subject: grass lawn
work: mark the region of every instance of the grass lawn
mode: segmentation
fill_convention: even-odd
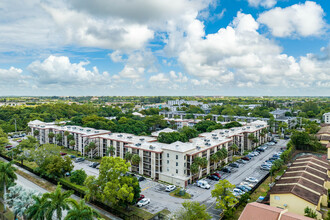
[[[169,195],[175,197],[185,199],[190,199],[191,197],[191,195],[189,193],[185,192],[185,194],[181,196],[180,194],[179,196],[179,193],[181,189],[182,188],[177,188],[177,189],[169,193]]]
[[[15,217],[13,212],[11,212],[7,207],[7,212],[3,215],[9,220],[13,220],[14,218]],[[3,213],[4,207],[3,203],[1,201],[0,203],[0,212]]]
[[[41,180],[34,177],[20,170],[17,170],[16,173],[20,175],[21,176],[22,176],[27,179],[39,186],[49,191],[52,191],[56,189],[56,186],[52,184],[45,180]]]

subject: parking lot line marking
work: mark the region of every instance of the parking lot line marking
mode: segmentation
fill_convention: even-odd
[[[206,210],[207,210],[212,207],[214,207],[212,206],[216,203],[216,199],[209,207],[208,206]]]
[[[147,187],[141,190],[142,191],[143,191],[151,187],[150,185],[149,187]]]

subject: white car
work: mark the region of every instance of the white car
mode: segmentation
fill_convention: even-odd
[[[276,144],[274,142],[270,142],[269,141],[268,145],[272,146]]]
[[[241,190],[237,188],[234,188],[233,191],[233,193],[236,193],[240,195],[244,195],[242,194],[246,193]]]
[[[244,185],[252,188],[255,186],[251,183],[247,182],[244,181],[240,183],[240,185]]]
[[[247,177],[245,180],[249,182],[255,183],[259,182],[259,180],[253,177]]]
[[[141,200],[137,203],[138,208],[139,207],[141,207],[146,205],[150,203],[150,199],[149,198],[145,198]]]
[[[167,186],[165,190],[166,192],[170,192],[176,189],[176,186],[174,185],[171,185]]]

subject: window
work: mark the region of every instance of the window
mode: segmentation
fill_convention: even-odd
[[[178,162],[176,162],[176,166],[178,166]]]
[[[186,160],[186,156],[184,156],[184,160]]]
[[[169,160],[167,160],[167,164],[169,164]]]
[[[176,159],[178,159],[178,155],[176,155]]]
[[[167,168],[167,172],[169,172],[169,168]]]
[[[178,174],[178,169],[176,169],[176,174]]]
[[[167,158],[169,158],[169,153],[167,153]]]
[[[186,170],[184,170],[184,174],[186,174]]]

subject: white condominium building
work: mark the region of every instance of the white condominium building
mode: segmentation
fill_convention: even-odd
[[[330,124],[330,112],[326,113],[323,114],[324,123],[329,124]]]
[[[132,164],[131,171],[156,179],[184,187],[193,182],[192,181],[217,169],[223,163],[230,161],[233,154],[231,147],[235,143],[238,147],[240,152],[251,149],[257,145],[265,143],[267,139],[267,135],[260,131],[268,127],[266,123],[261,121],[256,121],[245,126],[229,129],[221,129],[210,132],[200,134],[199,137],[193,138],[188,142],[184,143],[179,141],[171,144],[167,144],[158,142],[156,137],[161,131],[152,134],[155,137],[149,136],[137,136],[132,134],[120,133],[113,133],[109,131],[70,125],[65,125],[59,126],[52,123],[47,123],[36,120],[28,123],[33,135],[35,130],[39,131],[38,139],[41,144],[58,142],[57,144],[79,151],[82,155],[107,156],[107,150],[111,145],[115,149],[112,156],[124,158],[127,152],[139,155],[140,160],[139,164]],[[208,165],[197,174],[191,174],[190,167],[196,157],[205,157],[208,161]],[[224,147],[228,152],[228,157],[222,161],[216,162],[210,160],[210,157]],[[94,142],[97,147],[91,152],[85,152],[84,149],[90,142]],[[55,134],[62,134],[62,140],[50,139],[48,134],[52,132]],[[73,136],[75,142],[75,146],[70,146],[66,130]],[[249,136],[251,133],[259,141],[253,142]]]

